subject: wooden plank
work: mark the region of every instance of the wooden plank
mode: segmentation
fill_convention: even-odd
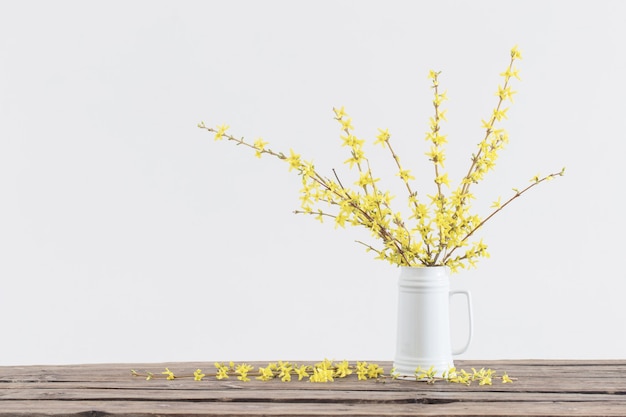
[[[626,400],[621,395],[605,394],[549,393],[474,391],[384,391],[311,390],[304,391],[295,389],[287,390],[229,390],[158,390],[104,389],[81,389],[60,387],[56,389],[38,388],[12,389],[0,394],[1,401],[18,400],[26,401],[55,400],[71,401],[92,400],[108,401],[112,400],[127,401],[147,401],[157,398],[164,401],[243,402],[269,402],[312,403],[333,402],[366,404],[367,403],[413,403],[434,404],[454,402],[497,402],[502,403],[514,401],[543,402],[555,401],[564,402],[621,402]]]
[[[164,370],[165,366],[151,365],[141,366],[126,365],[114,368],[109,368],[104,366],[83,368],[79,367],[60,368],[56,367],[29,368],[13,367],[0,367],[0,382],[37,382],[70,381],[105,381],[115,378],[127,377],[130,373],[131,368],[139,370],[148,370],[158,375]],[[605,378],[609,376],[622,376],[626,371],[626,364],[618,365],[589,367],[589,366],[536,365],[535,367],[523,366],[516,366],[509,364],[499,367],[489,366],[497,371],[500,375],[505,372],[514,377],[521,377],[530,376],[538,378],[543,376],[550,377]],[[169,365],[168,367],[178,375],[183,374],[191,375],[195,369],[200,368],[209,373],[214,371],[214,366],[202,363],[192,367],[188,365]],[[471,372],[471,366],[460,366],[459,367]]]
[[[111,389],[144,390],[153,392],[182,390],[189,391],[260,391],[275,392],[293,390],[301,392],[327,390],[337,390],[355,392],[454,392],[458,391],[467,392],[506,392],[537,393],[544,392],[555,393],[565,393],[626,395],[626,381],[624,377],[618,377],[594,380],[582,379],[558,379],[542,378],[537,380],[521,378],[512,384],[502,384],[496,381],[491,387],[479,386],[475,383],[469,387],[440,381],[431,386],[423,382],[401,381],[392,381],[381,383],[373,381],[356,381],[356,377],[325,384],[316,384],[305,381],[284,383],[277,381],[263,382],[253,381],[246,383],[238,381],[155,381],[135,380],[72,382],[0,383],[0,390],[7,391],[37,389],[87,390],[100,389]]]
[[[458,361],[458,367],[468,370],[485,367],[507,372],[518,379],[514,384],[502,384],[495,381],[493,386],[467,386],[439,381],[435,384],[403,380],[357,381],[355,374],[328,384],[313,383],[306,381],[283,383],[278,380],[241,382],[232,377],[221,381],[211,378],[196,382],[191,378],[179,378],[169,381],[163,378],[147,381],[143,378],[131,376],[130,369],[149,370],[157,375],[167,366],[178,375],[189,374],[199,367],[208,373],[214,370],[213,363],[130,364],[103,364],[59,366],[0,367],[0,416],[110,416],[172,416],[176,415],[209,416],[237,415],[246,416],[274,415],[313,416],[375,415],[386,416],[422,415],[555,416],[626,416],[626,360],[609,361]],[[389,369],[391,364],[372,361]],[[253,366],[266,366],[267,362],[257,363]]]
[[[0,389],[6,390],[25,389],[35,386],[39,388],[62,389],[94,389],[98,388],[152,390],[200,390],[204,391],[217,390],[258,390],[275,391],[296,389],[302,391],[333,390],[356,391],[460,391],[467,392],[498,391],[505,392],[542,392],[563,393],[572,392],[593,394],[597,393],[626,394],[626,377],[619,375],[611,375],[603,377],[572,376],[565,378],[552,375],[528,376],[518,376],[514,374],[518,379],[512,384],[502,384],[497,380],[490,387],[479,386],[475,383],[469,387],[439,381],[430,386],[424,382],[391,380],[383,382],[369,381],[359,381],[353,376],[330,383],[318,384],[305,381],[295,381],[284,383],[277,380],[266,382],[256,381],[242,382],[233,378],[220,381],[209,379],[194,381],[190,379],[177,379],[173,381],[167,381],[163,379],[147,381],[142,378],[133,377],[124,372],[110,379],[95,378],[91,381],[38,381],[30,382],[19,379],[9,383],[0,383]]]
[[[0,367],[0,381],[83,381],[106,380],[112,377],[128,375],[131,369],[144,370],[149,370],[157,374],[167,367],[179,373],[191,374],[194,370],[199,368],[212,373],[215,369],[213,363],[205,363],[136,364],[49,366]],[[614,362],[603,361],[593,365],[564,361],[539,361],[534,364],[523,361],[457,361],[457,367],[469,371],[473,368],[489,367],[496,370],[501,374],[505,372],[517,376],[531,375],[536,376],[546,375],[553,376],[568,376],[605,377],[609,374],[620,375],[626,372],[626,361]],[[374,362],[380,364],[388,372],[391,367],[390,362]],[[258,363],[250,363],[258,368],[260,366],[266,366],[268,362]]]
[[[495,416],[508,417],[535,416],[558,417],[581,416],[624,416],[626,411],[626,402],[604,404],[583,402],[510,402],[504,407],[496,406],[492,403],[485,402],[432,404],[339,404],[317,403],[312,404],[300,403],[216,403],[151,401],[147,402],[129,401],[59,401],[48,400],[35,402],[13,401],[3,402],[0,416],[27,416],[36,417],[53,416],[57,417],[110,416],[140,417],[159,416],[255,416],[396,416],[400,417],[419,416]]]

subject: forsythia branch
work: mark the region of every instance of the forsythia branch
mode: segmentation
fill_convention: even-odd
[[[387,129],[379,129],[374,144],[379,144],[388,149],[394,161],[399,176],[408,194],[409,219],[405,221],[403,213],[392,210],[391,200],[395,197],[377,185],[380,179],[374,176],[364,149],[364,141],[355,135],[352,120],[343,108],[333,108],[335,119],[340,125],[342,146],[348,148],[350,157],[343,162],[359,176],[353,187],[341,181],[337,172],[333,169],[334,180],[319,174],[312,162],[305,161],[292,149],[287,153],[273,151],[263,139],[259,138],[252,142],[230,135],[226,124],[210,128],[202,122],[197,126],[214,134],[214,140],[226,140],[253,150],[258,158],[268,155],[286,162],[289,171],[294,171],[301,177],[302,185],[300,192],[301,210],[294,210],[298,214],[311,214],[321,221],[325,218],[333,219],[335,227],[356,226],[367,228],[380,243],[379,247],[360,241],[356,242],[377,254],[376,258],[401,266],[447,266],[454,272],[461,268],[475,266],[479,258],[488,257],[487,246],[481,241],[469,243],[469,239],[493,217],[516,199],[537,185],[564,174],[564,170],[541,178],[536,176],[531,184],[502,203],[498,200],[493,206],[494,210],[484,218],[470,211],[473,196],[470,192],[472,185],[482,180],[495,166],[499,153],[508,142],[508,134],[499,124],[507,115],[509,108],[504,106],[507,101],[512,103],[515,92],[511,88],[512,78],[519,79],[519,71],[514,65],[522,56],[516,46],[511,49],[508,66],[502,74],[503,82],[495,92],[497,102],[489,117],[482,121],[485,133],[471,157],[469,169],[456,188],[444,192],[444,186],[450,188],[450,179],[444,170],[446,135],[442,134],[441,122],[447,120],[442,104],[447,98],[446,92],[440,93],[440,72],[430,71],[428,76],[432,81],[434,115],[430,119],[430,126],[425,138],[431,145],[426,155],[434,166],[435,195],[418,196],[410,182],[415,180],[410,170],[404,167],[390,142],[391,135]]]
[[[212,371],[205,373],[199,368],[192,372],[176,374],[167,367],[163,372],[138,371],[131,369],[131,376],[140,377],[150,380],[163,378],[167,380],[182,379],[192,379],[196,382],[211,378],[218,380],[230,379],[232,376],[242,382],[249,382],[253,379],[265,382],[278,379],[282,382],[292,382],[296,377],[298,382],[306,378],[309,382],[318,383],[327,383],[354,375],[358,381],[374,380],[382,383],[388,380],[410,380],[432,384],[438,381],[463,384],[469,386],[475,382],[479,385],[492,385],[494,380],[499,380],[503,383],[511,383],[517,378],[510,378],[506,372],[499,376],[495,370],[482,368],[478,370],[472,368],[470,373],[462,369],[457,370],[454,366],[437,376],[433,366],[426,371],[418,367],[415,371],[413,376],[398,375],[392,367],[387,374],[383,367],[375,363],[363,361],[352,363],[344,360],[340,362],[327,359],[313,364],[298,364],[285,361],[271,362],[264,366],[255,367],[245,363],[230,363],[215,362]]]

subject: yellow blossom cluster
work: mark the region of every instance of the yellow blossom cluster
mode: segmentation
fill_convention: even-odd
[[[478,370],[471,368],[472,374],[462,369],[458,370],[456,367],[452,367],[448,370],[443,372],[441,379],[451,383],[457,383],[469,386],[474,382],[478,382],[479,385],[492,385],[494,379],[500,379],[502,383],[512,383],[513,381],[506,372],[501,376],[497,376],[495,370],[482,368]],[[435,383],[438,378],[436,376],[436,372],[432,366],[429,370],[424,370],[419,367],[415,370],[415,379],[419,381],[425,381],[431,384]]]
[[[387,375],[384,369],[379,364],[363,361],[358,361],[351,363],[345,360],[340,362],[327,359],[314,364],[297,364],[285,361],[270,362],[265,366],[255,367],[245,363],[238,364],[231,362],[226,364],[219,362],[214,362],[215,372],[206,374],[200,369],[195,370],[192,375],[176,375],[167,367],[161,374],[168,380],[184,378],[192,378],[196,381],[201,381],[208,376],[220,380],[228,379],[232,376],[243,382],[250,382],[252,377],[260,381],[269,381],[277,379],[283,382],[291,382],[293,377],[300,381],[304,379],[314,383],[325,383],[355,375],[359,381],[373,380],[382,381],[389,379],[395,380],[400,379],[406,380],[411,379],[432,384],[439,380],[467,385],[476,382],[480,385],[492,385],[494,380],[500,379],[502,383],[513,383],[512,379],[505,373],[501,376],[496,375],[496,371],[482,368],[478,370],[471,368],[471,373],[453,367],[443,373],[441,377],[436,376],[436,372],[432,366],[428,371],[417,367],[413,378],[398,375],[393,367]],[[131,369],[131,374],[151,380],[156,378],[155,374],[147,371],[143,373]]]
[[[470,237],[492,217],[517,198],[538,184],[564,174],[564,170],[544,176],[535,176],[529,185],[521,190],[513,188],[514,194],[503,203],[500,198],[491,206],[493,211],[484,218],[470,211],[473,198],[471,186],[482,180],[488,172],[494,169],[498,154],[509,140],[508,134],[499,124],[507,115],[507,103],[512,103],[515,92],[510,86],[512,79],[519,79],[519,71],[514,64],[521,59],[521,52],[515,47],[511,49],[509,65],[501,74],[503,81],[496,92],[497,102],[489,117],[482,121],[484,135],[470,161],[469,169],[456,188],[452,189],[450,179],[445,169],[447,136],[442,133],[442,122],[446,121],[446,110],[441,107],[447,98],[446,92],[440,92],[440,72],[430,71],[428,76],[432,83],[434,111],[425,138],[431,145],[425,154],[434,167],[434,193],[422,195],[413,190],[412,182],[415,178],[401,162],[391,143],[391,135],[387,129],[380,129],[373,144],[382,146],[388,150],[396,165],[396,175],[402,182],[408,196],[408,216],[392,209],[391,202],[394,197],[390,192],[379,188],[380,178],[374,176],[364,149],[365,141],[355,134],[352,120],[343,107],[333,109],[335,118],[340,125],[342,146],[348,149],[349,157],[344,163],[359,176],[353,184],[344,184],[333,169],[333,178],[320,175],[311,161],[304,160],[291,148],[288,154],[274,151],[267,147],[268,143],[260,138],[251,143],[227,133],[228,125],[209,127],[202,122],[198,126],[213,133],[216,140],[225,139],[253,149],[257,158],[266,154],[287,162],[289,171],[295,170],[301,178],[302,187],[300,191],[301,209],[295,213],[310,214],[323,223],[325,218],[332,219],[336,227],[359,226],[368,229],[373,237],[381,242],[378,246],[359,241],[369,251],[373,251],[377,258],[402,266],[447,266],[454,272],[461,268],[474,267],[479,258],[488,257],[487,246],[482,240],[470,241]]]

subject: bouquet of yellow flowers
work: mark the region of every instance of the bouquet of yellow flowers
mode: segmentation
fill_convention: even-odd
[[[508,133],[498,125],[506,117],[507,105],[515,94],[510,85],[513,78],[519,79],[519,70],[513,66],[521,57],[520,51],[515,47],[511,49],[509,65],[502,74],[503,84],[498,86],[496,106],[489,117],[481,122],[486,133],[471,158],[468,171],[454,190],[450,191],[450,181],[444,169],[446,136],[441,133],[441,122],[447,119],[441,103],[448,98],[439,89],[439,72],[429,71],[429,78],[432,82],[434,114],[430,119],[430,126],[425,138],[431,145],[426,155],[433,165],[436,192],[424,199],[413,189],[411,182],[414,178],[393,149],[389,130],[380,129],[374,144],[386,148],[395,162],[398,176],[406,189],[410,214],[406,221],[400,212],[392,210],[391,203],[394,196],[376,186],[379,179],[373,174],[363,148],[364,141],[353,134],[352,121],[343,107],[333,109],[336,119],[341,126],[343,146],[349,148],[350,156],[345,162],[351,170],[358,170],[358,179],[351,188],[342,182],[334,171],[332,178],[320,175],[311,161],[304,160],[292,150],[287,154],[271,150],[262,138],[249,142],[228,134],[229,125],[209,127],[201,121],[198,126],[213,133],[215,140],[226,139],[254,150],[257,157],[266,154],[286,162],[290,171],[296,171],[302,181],[300,213],[312,215],[320,221],[330,217],[339,226],[351,225],[366,227],[380,242],[379,246],[359,241],[367,250],[375,253],[377,258],[401,266],[447,266],[454,272],[461,268],[475,266],[479,258],[488,256],[487,247],[482,240],[470,241],[470,237],[490,219],[517,198],[539,184],[564,174],[564,170],[544,176],[535,176],[525,188],[513,189],[513,195],[503,203],[500,198],[492,206],[493,211],[484,218],[470,211],[472,198],[471,187],[483,179],[486,173],[494,169],[498,154],[508,141]]]

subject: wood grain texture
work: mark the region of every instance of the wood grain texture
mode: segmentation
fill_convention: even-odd
[[[179,378],[169,381],[162,378],[150,380],[132,376],[130,370],[149,371],[159,374],[166,366],[177,375],[191,375],[197,367],[208,373],[214,370],[212,363],[124,364],[54,366],[22,366],[0,367],[0,416],[271,416],[582,416],[626,416],[626,360],[606,361],[456,361],[459,369],[488,368],[507,373],[517,381],[508,385],[495,380],[492,386],[467,386],[439,381],[433,385],[407,380],[358,381],[355,375],[329,383],[313,383],[306,381],[295,381],[284,383],[279,380],[241,382],[232,377],[228,380]],[[377,362],[389,370],[391,363]],[[251,363],[257,367],[268,363]]]

